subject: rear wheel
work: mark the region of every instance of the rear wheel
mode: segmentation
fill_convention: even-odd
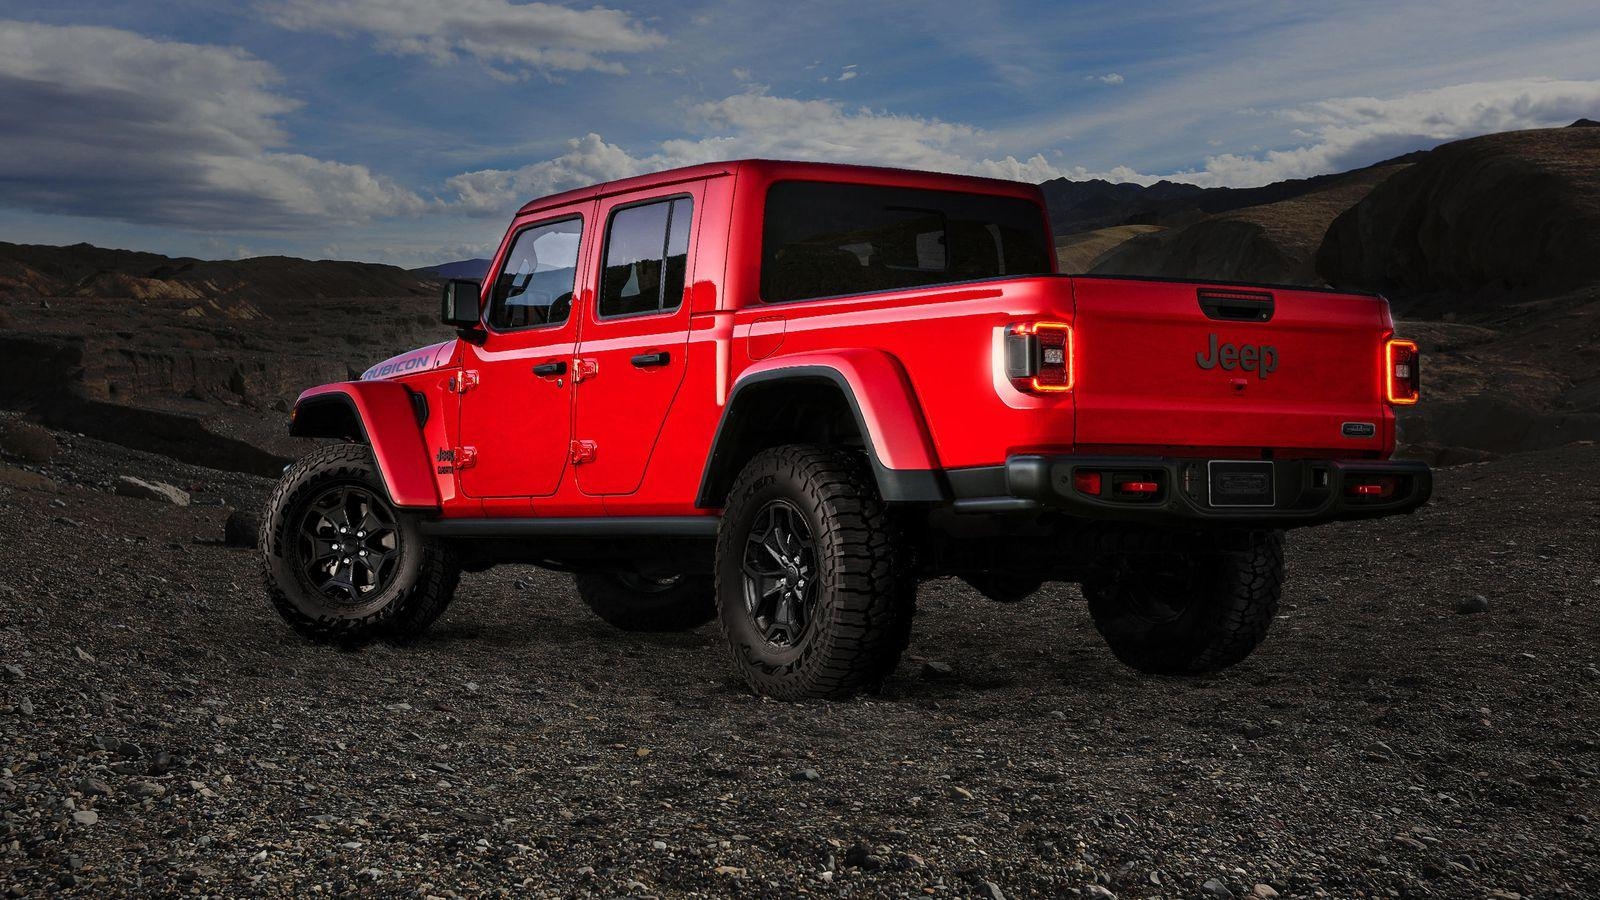
[[[606,622],[622,630],[640,632],[665,632],[689,630],[709,622],[716,614],[713,585],[710,577],[682,575],[654,576],[627,572],[623,573],[580,573],[574,576],[578,593],[588,607]]]
[[[1159,558],[1142,557],[1124,564],[1116,577],[1083,585],[1095,625],[1116,656],[1127,665],[1146,673],[1172,675],[1207,673],[1227,668],[1248,656],[1264,639],[1278,607],[1283,577],[1283,536],[1281,530],[1228,535],[1216,541],[1196,540],[1192,545]]]
[[[761,452],[745,467],[731,489],[717,543],[716,592],[719,625],[732,651],[735,665],[753,691],[780,699],[843,698],[878,684],[893,671],[907,643],[915,600],[915,582],[909,571],[901,539],[860,455],[810,446],[785,446]]]
[[[422,537],[415,518],[390,504],[368,446],[342,443],[318,449],[292,465],[272,493],[263,519],[260,540],[266,586],[276,610],[294,630],[316,641],[356,641],[382,636],[403,640],[418,636],[442,613],[452,599],[460,570],[449,547]]]

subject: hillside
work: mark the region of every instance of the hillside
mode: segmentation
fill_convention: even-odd
[[[1561,291],[1600,280],[1600,129],[1586,126],[1495,134],[1444,145],[1378,188],[1334,222],[1315,257],[1317,272],[1331,282],[1411,295],[1445,292]]]
[[[1162,231],[1162,226],[1152,225],[1120,225],[1056,237],[1056,253],[1061,272],[1069,274],[1086,273],[1092,269],[1096,261],[1108,252],[1136,237]]]
[[[1376,185],[1406,168],[1406,164],[1362,169],[1318,180],[1318,189],[1272,203],[1219,213],[1184,226],[1138,235],[1110,249],[1092,263],[1091,273],[1264,282],[1321,286],[1313,260],[1326,231],[1335,218],[1367,195]]]
[[[0,243],[0,294],[48,297],[129,298],[143,300],[259,299],[273,297],[307,298],[420,296],[432,294],[435,289],[428,276],[415,274],[394,266],[344,261],[315,261],[277,256],[218,261],[167,257],[159,254],[103,248],[80,244],[64,247]]]
[[[473,259],[451,262],[409,270],[414,274],[426,278],[483,280],[493,260],[482,258]]]
[[[1281,202],[1324,190],[1363,170],[1347,173],[1335,173],[1304,179],[1287,180],[1253,188],[1203,188],[1188,184],[1163,181],[1147,186],[1128,183],[1116,184],[1098,179],[1081,182],[1055,178],[1041,184],[1056,236],[1127,224],[1186,225],[1220,213]],[[1368,169],[1383,169],[1412,162],[1423,154],[1414,153],[1375,164]]]

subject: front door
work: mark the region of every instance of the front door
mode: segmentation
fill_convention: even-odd
[[[479,347],[468,343],[463,367],[460,430],[463,447],[455,452],[462,493],[475,498],[514,498],[546,496],[556,493],[570,453],[572,400],[571,360],[576,336],[575,302],[586,286],[579,264],[584,215],[592,203],[580,208],[518,224],[490,282],[488,303],[484,319],[488,334]]]
[[[631,494],[638,489],[664,421],[686,372],[690,307],[685,301],[685,288],[693,282],[693,248],[700,184],[668,186],[643,199],[636,195],[596,210],[605,223],[595,301],[585,313],[576,364],[583,370],[577,393],[574,436],[586,459],[575,471],[578,486],[585,494]]]

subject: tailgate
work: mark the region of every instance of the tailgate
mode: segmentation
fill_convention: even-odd
[[[1078,445],[1306,449],[1337,449],[1354,454],[1384,450],[1389,440],[1380,383],[1382,345],[1391,328],[1387,303],[1378,297],[1291,289],[1198,285],[1192,283],[1076,278],[1074,282],[1077,377],[1076,441]]]

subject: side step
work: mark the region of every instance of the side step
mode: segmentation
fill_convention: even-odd
[[[423,522],[420,526],[423,533],[432,536],[455,538],[590,537],[626,538],[637,537],[715,538],[720,520],[717,515],[669,517],[565,517],[436,519]]]

